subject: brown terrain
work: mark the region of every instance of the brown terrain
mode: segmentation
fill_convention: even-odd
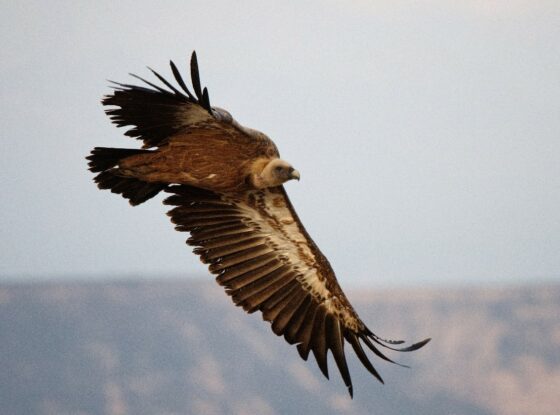
[[[303,363],[294,347],[274,335],[257,313],[249,316],[234,306],[220,288],[209,282],[162,280],[164,281],[22,284],[2,284],[0,292],[0,414],[82,414],[295,414],[300,413],[343,414],[520,414],[557,414],[560,407],[560,284],[507,287],[349,291],[349,297],[368,326],[380,336],[416,340],[432,336],[432,342],[418,352],[389,355],[412,368],[406,369],[371,358],[385,380],[384,386],[371,377],[347,348],[356,397],[351,401],[331,359],[331,381],[324,379],[313,360]]]

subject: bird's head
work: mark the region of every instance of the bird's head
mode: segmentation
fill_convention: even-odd
[[[261,178],[265,187],[269,187],[278,186],[292,179],[300,180],[300,173],[289,163],[284,160],[276,158],[267,163],[263,169],[261,174]]]

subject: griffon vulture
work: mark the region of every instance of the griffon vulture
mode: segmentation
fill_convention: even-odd
[[[101,100],[110,119],[119,127],[130,127],[124,135],[143,140],[143,149],[94,148],[87,160],[99,187],[120,194],[133,205],[141,204],[162,191],[171,194],[163,203],[173,206],[169,214],[178,231],[190,232],[189,244],[195,246],[194,251],[216,276],[217,282],[224,287],[235,303],[249,313],[260,310],[264,320],[271,322],[273,332],[284,337],[289,344],[296,344],[301,357],[306,361],[311,351],[322,373],[328,378],[327,354],[330,350],[351,396],[353,391],[343,345],[348,342],[365,368],[382,383],[383,381],[367,356],[363,345],[380,358],[393,362],[380,351],[380,347],[401,351],[413,351],[425,345],[429,339],[401,348],[394,347],[404,341],[384,340],[376,335],[362,322],[343,292],[327,259],[312,240],[299,219],[282,185],[286,181],[300,178],[299,172],[287,162],[279,158],[279,152],[272,140],[261,132],[242,126],[226,110],[211,106],[207,89],[201,87],[196,55],[193,51],[191,62],[192,93],[174,63],[170,63],[178,88],[152,70],[153,74],[163,83],[162,87],[138,77],[148,87],[115,83],[113,92]]]

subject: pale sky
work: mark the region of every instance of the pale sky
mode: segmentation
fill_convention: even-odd
[[[302,181],[287,184],[287,190],[305,226],[331,262],[342,285],[409,285],[560,281],[560,1],[363,1],[197,1],[3,2],[0,22],[2,44],[0,65],[2,148],[0,155],[0,280],[20,281],[25,279],[202,276],[209,274],[184,243],[187,235],[174,232],[159,198],[132,209],[124,199],[95,187],[84,158],[93,146],[135,147],[140,144],[109,123],[99,102],[110,91],[107,79],[130,82],[129,72],[150,78],[147,65],[169,76],[168,62],[171,58],[184,69],[192,49],[198,53],[202,82],[208,87],[212,104],[228,109],[242,124],[265,132],[274,139],[284,157],[301,171]]]

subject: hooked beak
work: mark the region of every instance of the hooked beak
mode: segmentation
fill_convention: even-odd
[[[299,171],[294,169],[291,173],[290,177],[291,179],[295,179],[299,181],[300,179],[300,175]]]

